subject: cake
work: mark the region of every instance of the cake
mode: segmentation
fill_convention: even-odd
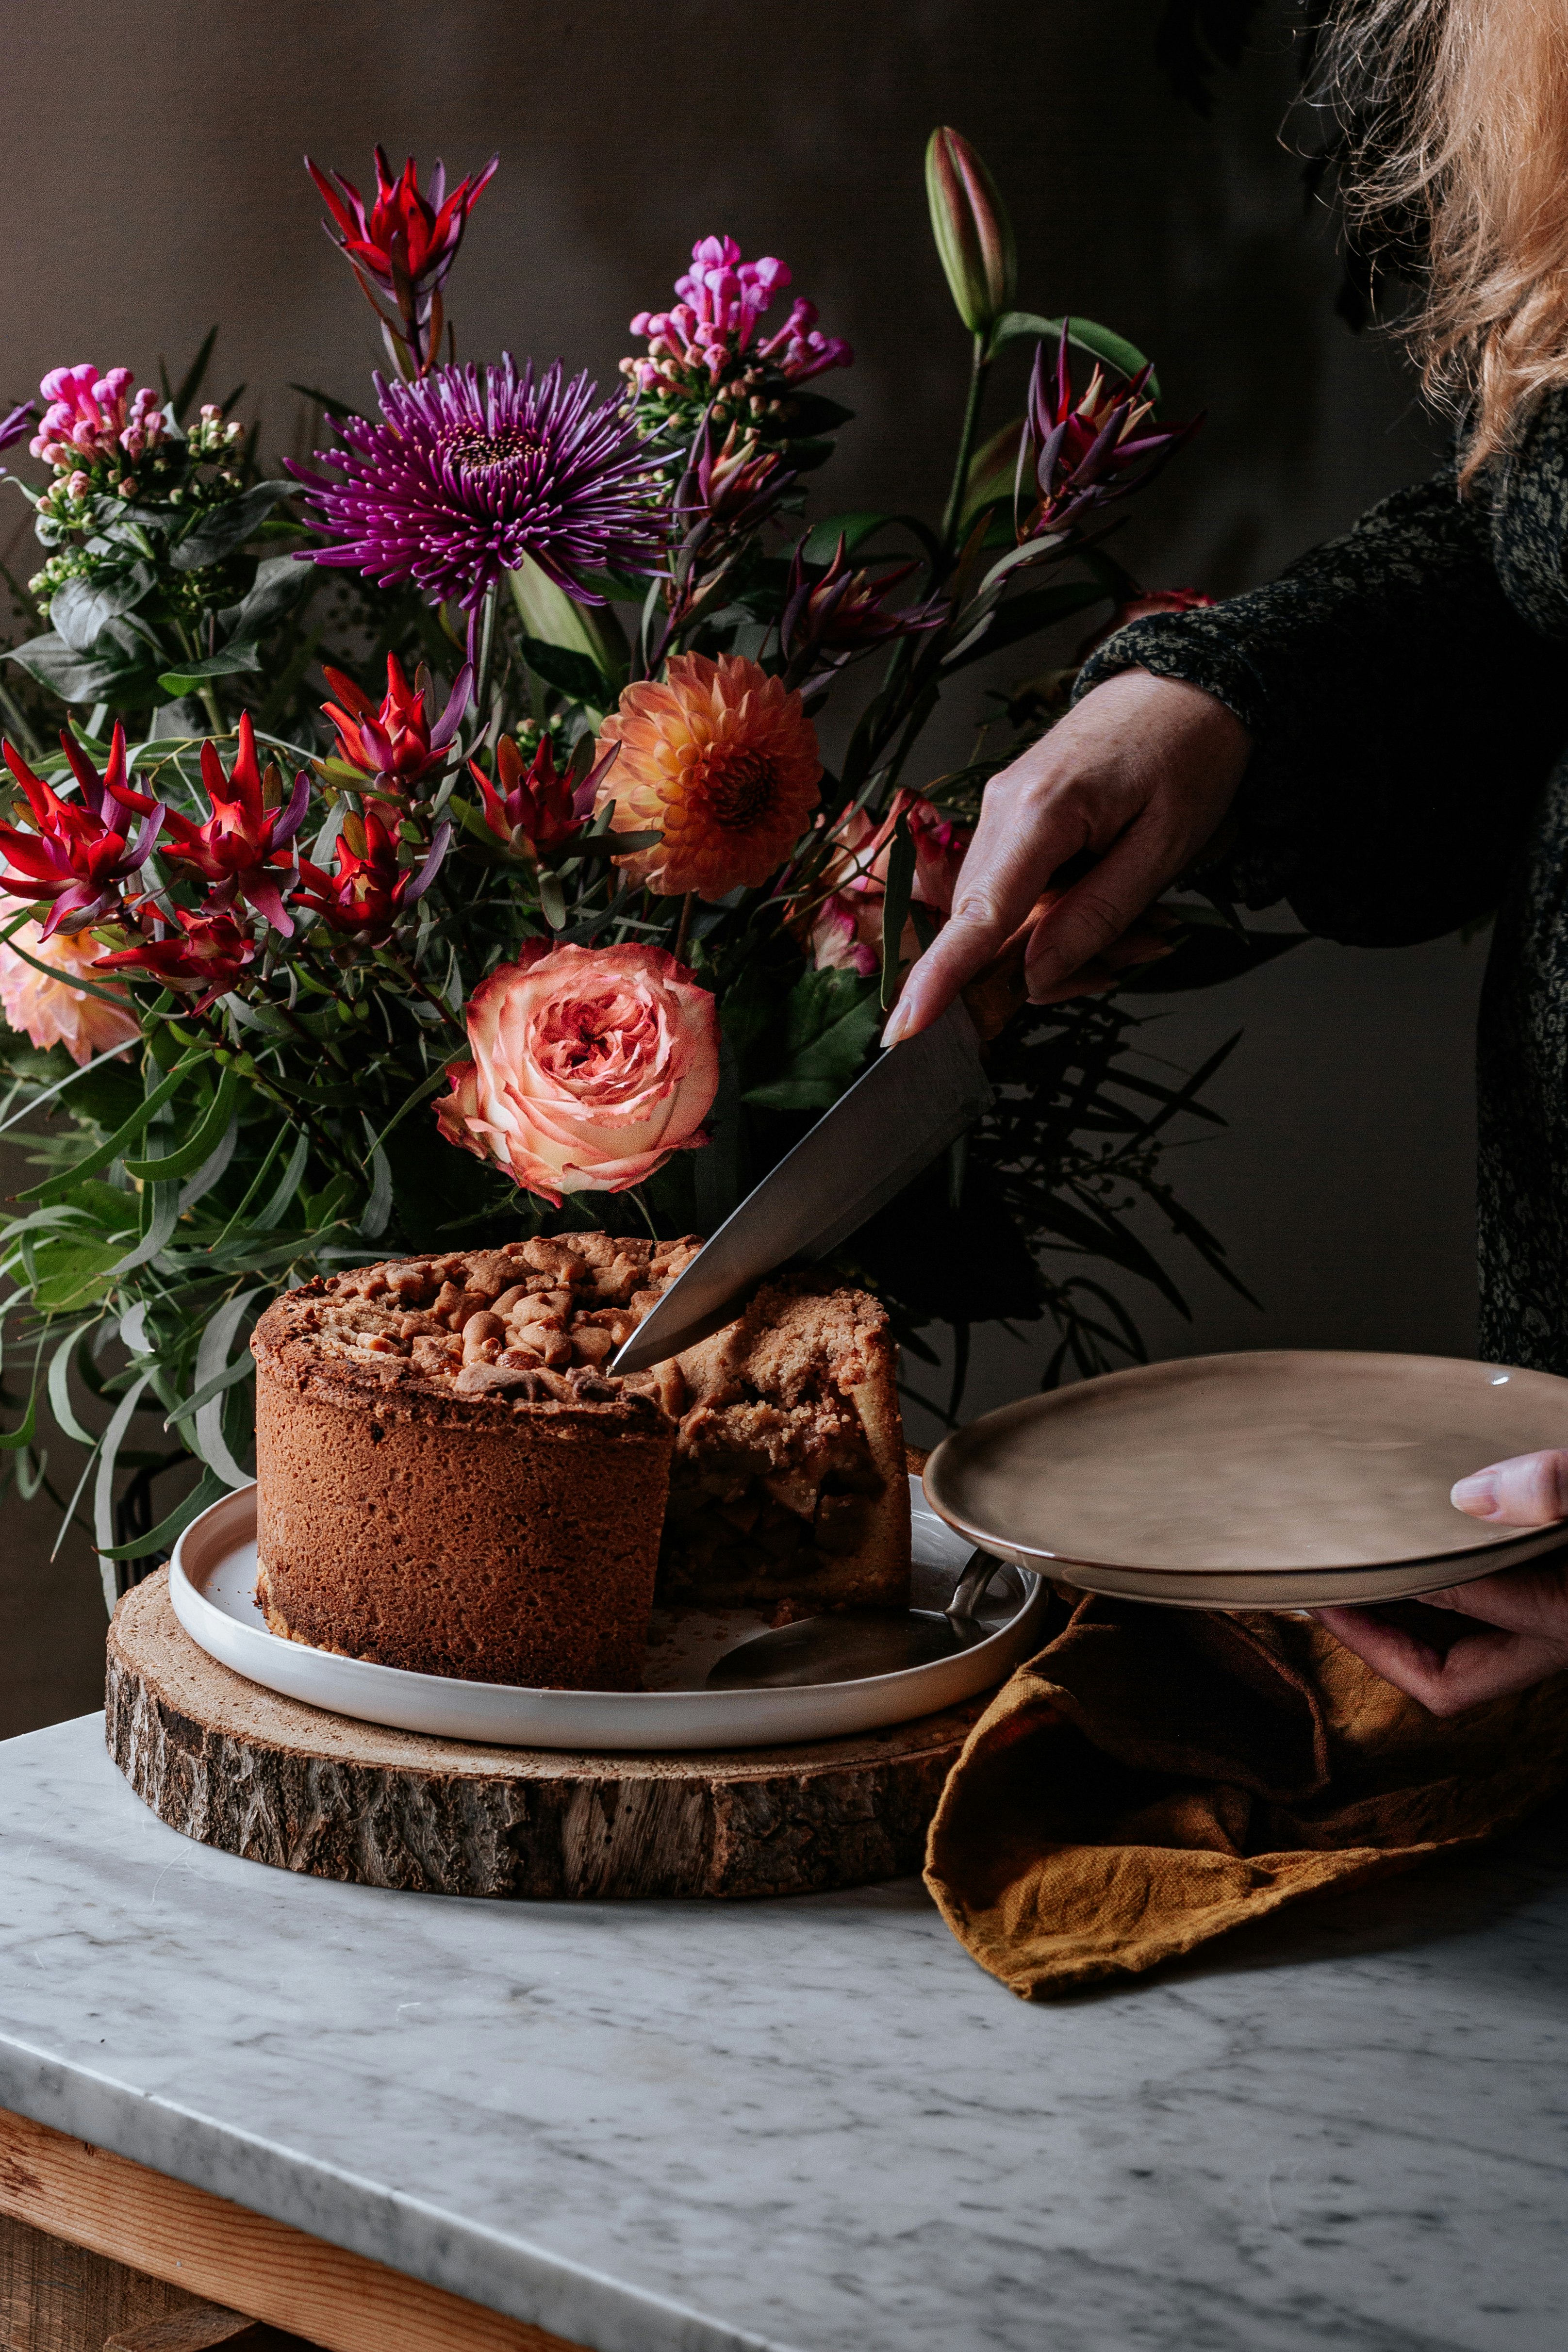
[[[473,1680],[602,1690],[638,1686],[655,1584],[682,1601],[792,1606],[908,1598],[909,1515],[888,1318],[869,1296],[800,1276],[768,1283],[736,1322],[673,1360],[628,1379],[607,1373],[606,1362],[701,1244],[575,1234],[385,1263],[315,1279],[276,1300],[257,1326],[258,1597],[275,1633],[389,1665]]]

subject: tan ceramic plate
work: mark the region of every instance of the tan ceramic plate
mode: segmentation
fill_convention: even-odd
[[[1004,1556],[1091,1589],[1188,1605],[1299,1607],[1403,1597],[1489,1572],[1568,1541],[1568,1529],[1498,1530],[1457,1513],[1447,1498],[1456,1478],[1507,1455],[1568,1442],[1568,1379],[1462,1360],[1334,1351],[1284,1351],[1191,1359],[1112,1374],[1001,1409],[942,1441],[926,1466],[926,1496],[948,1524]]]

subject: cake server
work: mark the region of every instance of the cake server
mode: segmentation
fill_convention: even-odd
[[[952,1597],[943,1610],[858,1607],[814,1616],[752,1636],[721,1656],[709,1672],[705,1686],[710,1690],[798,1686],[858,1681],[931,1664],[986,1639],[990,1631],[973,1613],[1002,1562],[977,1548],[963,1566]]]
[[[711,1237],[621,1348],[607,1368],[617,1375],[647,1369],[720,1328],[738,1312],[752,1286],[784,1265],[818,1261],[844,1241],[971,1126],[991,1103],[992,1091],[981,1063],[977,1026],[963,1002],[955,1002],[931,1027],[885,1051],[761,1181]]]

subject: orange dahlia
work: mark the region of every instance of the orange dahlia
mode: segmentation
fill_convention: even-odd
[[[803,712],[801,696],[744,657],[674,656],[665,682],[630,685],[603,728],[595,756],[602,758],[616,744],[620,751],[599,788],[598,807],[615,802],[616,830],[661,832],[660,845],[617,860],[633,880],[666,896],[695,891],[710,901],[765,881],[786,857],[816,806],[822,766],[815,730]]]

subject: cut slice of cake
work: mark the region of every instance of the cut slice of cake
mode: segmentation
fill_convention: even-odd
[[[907,1604],[909,1591],[910,1518],[893,1342],[885,1310],[868,1293],[792,1275],[765,1282],[739,1319],[659,1369],[667,1411],[680,1407],[660,1572],[662,1595],[709,1603]],[[672,1368],[684,1393],[673,1395]]]

